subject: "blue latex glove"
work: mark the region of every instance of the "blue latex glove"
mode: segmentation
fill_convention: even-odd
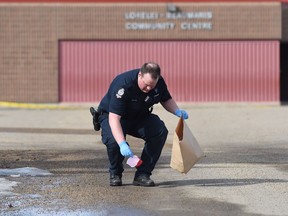
[[[175,115],[181,118],[182,117],[184,119],[188,119],[188,113],[184,110],[177,109],[175,112]]]
[[[125,157],[133,157],[133,153],[130,148],[127,142],[126,141],[122,141],[119,145],[121,154]]]

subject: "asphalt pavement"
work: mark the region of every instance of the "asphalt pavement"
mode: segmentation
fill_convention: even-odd
[[[189,118],[186,122],[198,141],[205,155],[186,175],[181,174],[169,167],[174,130],[177,124],[178,118],[167,112],[159,106],[154,107],[154,113],[158,114],[164,121],[169,131],[168,138],[160,159],[151,177],[156,182],[156,187],[150,188],[132,186],[134,169],[125,165],[122,187],[109,187],[108,163],[105,146],[101,142],[101,134],[93,130],[92,121],[89,110],[90,104],[62,104],[31,106],[0,104],[0,175],[2,169],[12,169],[24,167],[34,167],[53,174],[48,176],[33,176],[26,175],[0,176],[0,186],[2,181],[6,185],[11,184],[10,193],[0,193],[0,215],[114,215],[118,214],[127,215],[213,215],[281,216],[288,215],[288,106],[281,106],[277,104],[262,103],[208,104],[194,104],[182,103],[178,105],[189,113]],[[140,155],[143,141],[132,137],[127,137],[134,153]]]

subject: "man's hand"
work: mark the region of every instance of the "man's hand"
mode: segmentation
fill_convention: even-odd
[[[129,146],[127,142],[126,141],[122,141],[119,145],[121,154],[125,157],[133,157],[133,155],[134,155]]]
[[[188,113],[184,110],[176,109],[175,114],[177,116],[181,118],[182,117],[184,119],[188,119]]]

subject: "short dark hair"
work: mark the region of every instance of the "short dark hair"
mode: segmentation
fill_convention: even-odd
[[[160,77],[161,73],[161,71],[160,67],[157,63],[153,62],[148,62],[144,63],[140,70],[142,74],[150,73],[152,78],[156,80],[156,79]]]

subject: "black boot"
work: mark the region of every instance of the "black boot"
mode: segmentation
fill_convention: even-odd
[[[121,186],[122,184],[122,176],[112,174],[111,176],[110,174],[110,186]]]
[[[151,177],[148,175],[142,174],[134,178],[133,185],[138,186],[142,186],[151,187],[155,186],[155,184],[153,180],[149,178]]]

